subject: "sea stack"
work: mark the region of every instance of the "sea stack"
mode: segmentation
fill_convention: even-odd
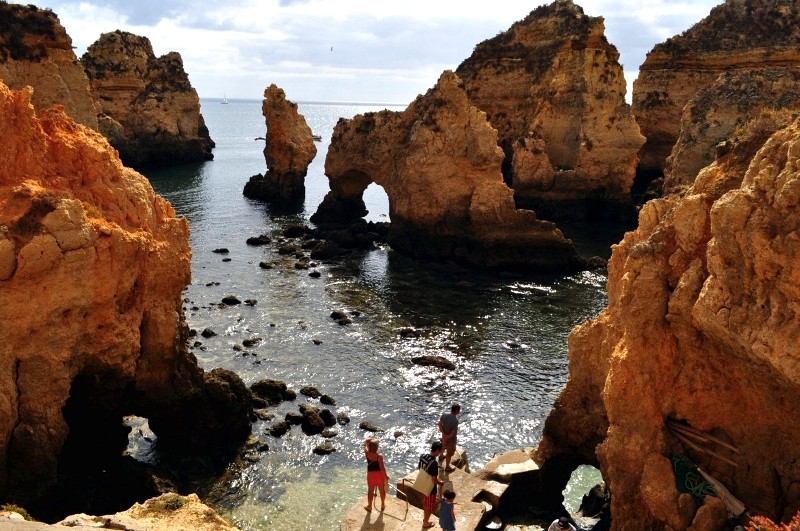
[[[676,459],[700,467],[746,506],[748,512],[787,522],[800,510],[800,470],[797,465],[800,425],[794,420],[800,403],[800,355],[796,346],[800,331],[800,308],[797,303],[800,281],[798,233],[800,226],[800,121],[771,134],[766,123],[745,123],[745,132],[682,193],[648,201],[639,214],[639,226],[615,246],[608,267],[608,306],[597,318],[575,328],[569,338],[569,379],[546,422],[535,460],[550,477],[568,478],[570,470],[582,462],[599,466],[612,497],[611,508],[615,529],[724,529],[728,510],[720,498],[709,496],[696,500],[676,483]]]
[[[613,217],[621,213],[620,205],[630,205],[638,151],[644,142],[630,107],[625,101],[626,85],[618,51],[605,37],[603,18],[588,16],[570,0],[558,0],[549,5],[541,6],[500,34],[477,45],[472,55],[459,66],[456,72],[463,82],[470,103],[486,113],[491,124],[498,132],[498,142],[504,152],[506,181],[513,189],[517,202],[534,208],[540,216],[551,218],[574,217],[606,204],[605,213]]]
[[[454,261],[479,267],[524,270],[575,270],[584,267],[574,248],[553,223],[537,219],[535,212],[516,209],[512,190],[504,183],[501,171],[503,153],[497,144],[497,132],[487,121],[485,113],[469,103],[461,80],[452,71],[445,71],[433,89],[420,96],[403,112],[382,111],[339,120],[334,130],[325,165],[331,189],[311,220],[317,224],[351,222],[367,214],[362,195],[368,185],[374,182],[382,186],[388,196],[391,222],[388,241],[393,248],[420,257]]]
[[[157,58],[148,38],[117,30],[103,35],[90,46],[80,60],[89,78],[92,94],[100,109],[99,126],[101,132],[118,151],[123,162],[129,166],[140,168],[209,160],[213,158],[211,150],[214,146],[200,111],[199,97],[190,82],[179,53],[172,52]]]
[[[40,111],[60,104],[66,113],[77,122],[97,130],[98,126],[97,116],[98,111],[89,89],[89,81],[73,50],[72,42],[55,13],[48,9],[41,9],[31,5],[22,5],[0,2],[0,24],[4,29],[0,33],[0,80],[10,88],[19,90],[27,86],[36,87],[32,99],[33,106]]]
[[[191,279],[188,221],[177,218],[171,205],[155,193],[145,177],[122,164],[115,151],[99,133],[78,124],[57,108],[34,113],[31,88],[13,92],[0,82],[0,129],[4,134],[0,162],[0,352],[0,499],[12,499],[36,515],[62,516],[82,506],[102,513],[125,509],[148,489],[117,474],[132,467],[120,464],[129,429],[122,424],[124,414],[146,417],[158,438],[158,448],[171,455],[230,456],[250,434],[249,392],[236,374],[218,369],[206,374],[186,348],[188,330],[183,320],[182,293]]]
[[[256,175],[250,178],[244,189],[244,196],[274,203],[290,205],[302,202],[305,197],[305,178],[309,165],[317,153],[312,132],[305,119],[297,110],[297,104],[287,99],[284,91],[272,83],[265,89],[262,110],[266,124],[266,145],[264,149],[267,171],[265,175]]]
[[[648,54],[634,83],[633,94],[633,109],[642,132],[647,140],[640,153],[639,173],[651,179],[663,175],[666,161],[679,137],[683,110],[701,88],[713,86],[722,72],[731,77],[746,72],[760,71],[767,75],[769,71],[800,67],[797,36],[800,31],[800,8],[795,2],[763,0],[728,0],[712,9],[708,16],[683,33],[655,46]],[[739,91],[743,103],[749,107],[747,91]],[[713,126],[716,117],[708,115],[706,123]],[[704,112],[704,109],[695,107],[695,112]]]

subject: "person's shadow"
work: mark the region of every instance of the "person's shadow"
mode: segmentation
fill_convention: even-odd
[[[374,522],[369,522],[372,514],[371,512],[366,512],[365,517],[360,529],[363,530],[383,530],[385,527],[384,516],[384,512],[380,511],[378,517]]]

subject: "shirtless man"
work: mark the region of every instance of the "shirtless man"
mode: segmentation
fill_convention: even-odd
[[[439,420],[438,427],[442,435],[441,439],[443,447],[442,455],[445,455],[445,471],[448,473],[456,470],[451,466],[451,459],[455,452],[457,442],[458,420],[457,416],[461,410],[461,406],[457,403],[453,403],[450,409],[450,413],[443,414]]]

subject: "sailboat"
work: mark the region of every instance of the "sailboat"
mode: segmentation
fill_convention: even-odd
[[[224,92],[223,98],[221,102],[221,104],[228,104],[228,101]]]

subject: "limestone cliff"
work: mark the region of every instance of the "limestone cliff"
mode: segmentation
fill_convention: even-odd
[[[303,116],[298,112],[296,104],[286,99],[284,91],[272,83],[265,91],[262,107],[267,129],[264,153],[268,170],[265,175],[254,175],[244,187],[244,196],[268,201],[290,203],[301,201],[305,196],[305,185],[304,180],[309,165],[317,153],[312,133]]]
[[[726,149],[726,141],[733,136],[745,134],[745,124],[763,113],[800,111],[800,64],[797,69],[761,69],[743,72],[723,73],[711,86],[701,88],[684,108],[681,120],[680,134],[665,165],[664,193],[672,193],[692,184],[701,169],[714,161],[717,151]]]
[[[569,380],[546,423],[536,462],[585,462],[598,464],[612,495],[613,529],[723,529],[725,511],[718,499],[707,497],[699,509],[688,494],[678,493],[669,455],[683,454],[719,480],[754,513],[785,520],[800,511],[800,466],[796,458],[800,440],[800,426],[793,420],[800,403],[800,356],[796,347],[800,331],[798,230],[800,226],[800,121],[769,135],[781,122],[773,121],[772,126],[745,124],[745,133],[711,165],[704,169],[683,196],[673,195],[644,204],[637,228],[616,245],[609,263],[608,306],[598,318],[576,328],[569,337]],[[673,421],[715,438],[682,439],[666,428]]]
[[[800,9],[795,2],[783,0],[728,0],[713,9],[708,16],[683,33],[655,46],[641,66],[638,78],[634,82],[633,107],[636,118],[647,141],[640,154],[640,172],[651,174],[662,174],[666,160],[678,138],[684,106],[693,98],[699,89],[712,85],[720,74],[800,66],[800,55],[798,51],[798,36],[800,32]]]
[[[479,266],[524,269],[576,269],[583,265],[570,241],[566,240],[553,223],[536,219],[534,211],[516,210],[512,190],[505,185],[501,172],[503,153],[497,145],[497,133],[486,120],[486,114],[469,104],[460,79],[448,70],[440,78],[436,86],[418,98],[403,112],[384,111],[357,116],[350,120],[341,119],[335,127],[325,165],[331,189],[312,219],[315,223],[350,220],[367,214],[361,194],[373,182],[381,185],[388,195],[391,223],[389,243],[395,248],[417,256],[450,259]]]
[[[145,177],[124,166],[102,135],[77,124],[56,107],[35,115],[30,87],[15,93],[0,83],[0,128],[4,133],[0,154],[0,494],[0,498],[19,503],[36,513],[76,509],[57,505],[62,501],[80,504],[80,496],[103,496],[123,505],[109,508],[96,501],[93,509],[114,511],[129,506],[132,486],[115,478],[111,465],[127,446],[127,430],[122,424],[123,415],[145,416],[158,437],[158,447],[166,452],[222,456],[233,450],[250,434],[248,391],[236,374],[220,370],[204,373],[186,349],[187,328],[183,322],[182,291],[190,280],[190,254],[187,220],[177,218],[170,204],[155,194]],[[109,485],[89,487],[88,480],[95,473]]]
[[[180,54],[172,52],[157,58],[148,39],[118,30],[103,34],[80,59],[90,81],[91,91],[100,109],[99,127],[101,132],[120,153],[120,157],[126,165],[138,167],[173,164],[213,159],[211,150],[214,146],[200,111],[199,98],[184,69]]]
[[[56,104],[62,105],[66,113],[78,122],[94,129],[98,128],[97,116],[98,112],[89,90],[89,81],[72,48],[72,42],[56,15],[50,9],[40,9],[32,5],[7,4],[4,0],[0,5],[0,80],[10,88],[19,90],[26,86],[36,87],[32,102],[37,110],[47,109]]]
[[[491,124],[498,130],[499,144],[504,150],[509,171],[507,177],[518,199],[533,200],[534,204],[591,199],[600,199],[618,203],[631,203],[630,192],[637,162],[637,152],[644,142],[629,105],[625,101],[626,86],[618,51],[605,39],[603,18],[586,16],[571,0],[558,0],[551,4],[540,7],[508,30],[476,46],[472,55],[455,70],[463,80],[470,103],[486,113]]]

